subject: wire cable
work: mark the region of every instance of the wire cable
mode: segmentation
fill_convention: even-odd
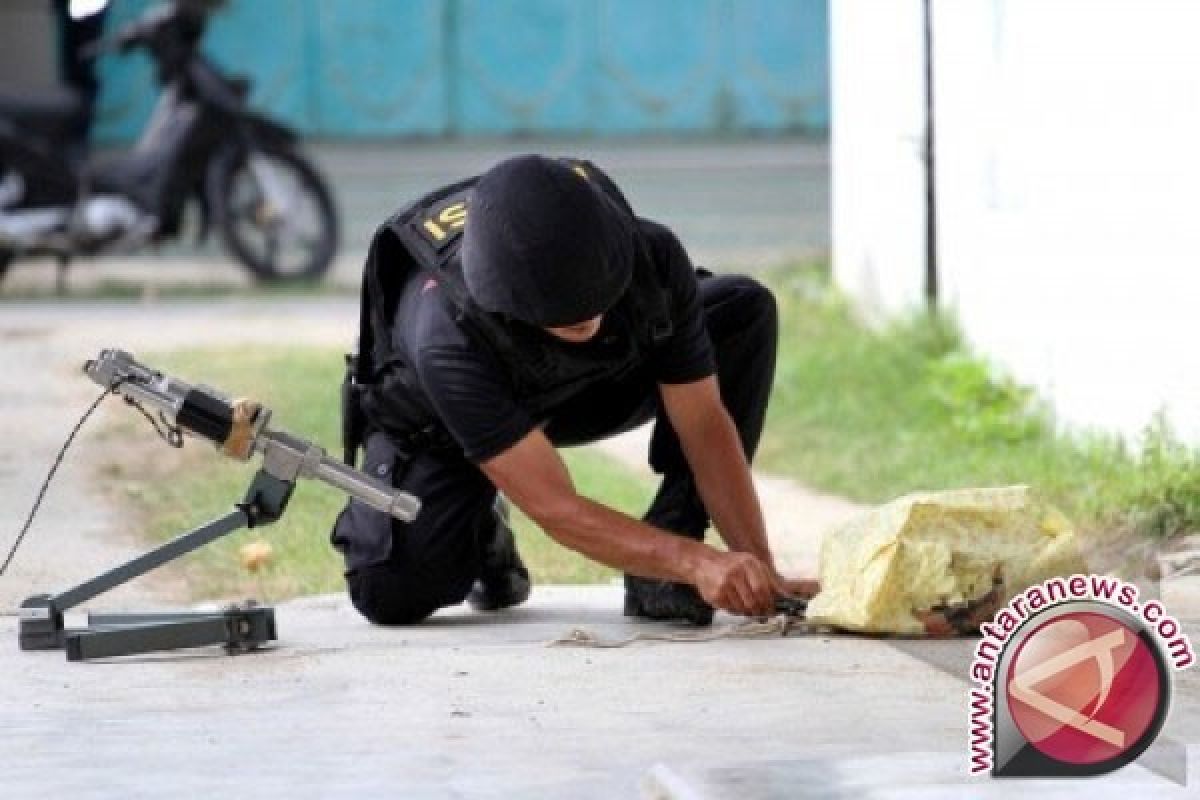
[[[65,441],[41,486],[35,501],[0,570],[0,576],[4,575],[26,535],[30,529],[47,491],[66,453],[79,431],[89,418],[108,395],[115,392],[122,381],[118,380],[102,392],[77,422]]]

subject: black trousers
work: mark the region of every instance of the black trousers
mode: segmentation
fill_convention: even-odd
[[[370,621],[383,625],[410,624],[423,620],[439,608],[462,602],[479,574],[479,545],[495,526],[492,509],[497,491],[480,469],[457,454],[421,453],[409,458],[396,452],[384,436],[376,433],[367,442],[364,469],[418,496],[422,503],[421,512],[413,523],[400,523],[353,500],[339,516],[331,538],[347,560],[346,578],[352,603]],[[699,540],[710,523],[676,434],[662,410],[657,387],[648,375],[635,372],[621,381],[593,385],[546,424],[545,433],[556,446],[571,446],[596,441],[656,419],[648,456],[651,467],[664,478],[644,520],[659,527]],[[769,290],[751,278],[733,275],[700,277],[700,291],[708,332],[714,346],[721,397],[737,428],[749,460],[759,442],[774,375],[778,329],[775,301]]]

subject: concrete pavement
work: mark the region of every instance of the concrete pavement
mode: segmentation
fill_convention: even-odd
[[[296,600],[277,609],[282,641],[274,650],[230,658],[213,651],[131,658],[109,663],[72,664],[56,652],[17,653],[12,645],[0,648],[0,708],[4,708],[0,776],[5,798],[253,797],[258,798],[595,798],[1010,797],[1015,790],[1032,797],[1074,797],[1082,786],[1050,782],[1000,782],[965,777],[966,683],[878,640],[823,635],[686,644],[642,643],[623,649],[548,648],[547,643],[579,625],[610,637],[645,628],[619,617],[620,588],[539,587],[529,606],[490,617],[454,610],[416,628],[387,630],[366,625],[340,596]],[[1086,785],[1089,798],[1195,797],[1195,791],[1137,765]],[[971,641],[921,642],[949,659],[965,659]],[[1194,710],[1177,706],[1167,732],[1197,731]],[[13,643],[15,624],[0,619],[0,637]]]

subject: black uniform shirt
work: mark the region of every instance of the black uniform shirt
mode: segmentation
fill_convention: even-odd
[[[401,295],[393,326],[393,346],[414,366],[427,401],[470,460],[481,463],[511,447],[541,423],[554,416],[555,408],[538,402],[538,387],[520,387],[501,359],[473,328],[455,321],[454,311],[440,286],[423,274],[417,273]],[[631,317],[635,312],[627,294],[605,316],[600,330],[588,343],[564,343],[543,330],[530,330],[524,335],[541,337],[546,346],[570,352],[577,377],[595,374],[597,364],[604,364],[600,377],[634,367],[644,368],[656,383],[688,383],[715,374],[715,360],[704,322],[694,268],[680,242],[666,227],[642,218],[637,221],[647,243],[646,254],[659,266],[668,292],[672,334],[647,353],[629,349],[635,333]]]

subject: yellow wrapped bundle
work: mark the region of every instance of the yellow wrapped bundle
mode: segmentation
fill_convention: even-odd
[[[1003,580],[1003,603],[1027,587],[1051,577],[1086,572],[1074,529],[1059,511],[1039,501],[1027,486],[912,493],[857,517],[828,534],[821,545],[819,572],[822,590],[808,605],[807,620],[847,630],[878,633],[919,634],[925,630],[913,612],[978,600],[992,589],[997,569]]]

